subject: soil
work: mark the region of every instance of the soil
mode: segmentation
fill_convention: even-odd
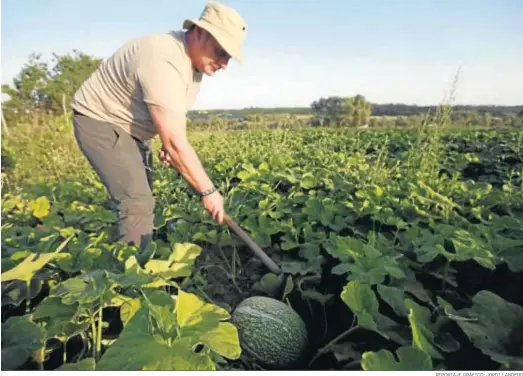
[[[253,285],[260,280],[269,271],[262,263],[259,259],[252,255],[251,251],[244,247],[223,247],[208,247],[203,250],[201,254],[197,259],[195,265],[194,274],[201,273],[207,284],[198,287],[199,292],[204,292],[213,303],[223,307],[232,312],[239,303],[253,294],[252,289]],[[235,260],[235,269],[233,272],[233,260]],[[271,255],[270,249],[267,253]]]

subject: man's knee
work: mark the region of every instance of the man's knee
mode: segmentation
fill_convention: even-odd
[[[144,195],[137,197],[127,197],[120,201],[119,209],[121,215],[152,215],[154,211],[155,205],[155,201],[152,195]]]

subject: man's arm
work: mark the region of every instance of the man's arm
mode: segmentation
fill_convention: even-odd
[[[151,46],[149,51],[143,53],[137,71],[137,79],[142,91],[144,101],[147,105],[154,125],[160,137],[163,147],[179,172],[196,191],[201,192],[210,189],[213,185],[206,173],[196,153],[186,137],[186,80],[191,79],[183,75],[184,67],[179,67],[172,61],[172,57],[156,50]]]
[[[191,78],[184,78],[179,68],[170,58],[166,58],[162,53],[152,50],[139,61],[136,76],[142,91],[143,100],[148,106],[152,121],[158,132],[164,149],[174,165],[183,177],[199,194],[214,187],[213,184],[204,169],[195,151],[188,141],[186,133],[186,80]],[[202,198],[202,203],[205,208],[218,223],[222,223],[224,215],[223,197],[217,191]]]
[[[190,144],[186,135],[186,119],[185,114],[177,114],[172,110],[153,104],[149,104],[148,106],[153,121],[159,134],[164,149],[168,154],[173,163],[176,168],[184,178],[196,191],[201,192],[211,189],[213,184],[204,169],[194,149]]]

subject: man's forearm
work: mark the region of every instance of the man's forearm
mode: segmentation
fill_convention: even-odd
[[[163,148],[170,158],[173,164],[183,177],[196,191],[201,192],[212,188],[213,184],[204,169],[194,149],[190,144],[186,136],[185,129],[185,115],[180,112],[175,112],[160,106],[153,105],[149,105],[149,110],[152,118],[161,140]]]
[[[164,144],[164,148],[169,155],[175,167],[189,184],[198,192],[202,192],[211,188],[213,184],[204,169],[202,164],[195,151],[188,141],[177,141],[170,143],[169,148]]]

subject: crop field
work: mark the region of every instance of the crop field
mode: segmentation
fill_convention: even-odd
[[[512,128],[487,128],[422,127],[404,129],[360,130],[324,128],[289,130],[212,132],[193,136],[193,146],[225,199],[226,211],[282,269],[282,275],[272,274],[226,225],[218,225],[204,211],[196,196],[176,171],[156,164],[154,187],[156,203],[154,244],[144,250],[114,241],[118,219],[100,183],[78,155],[66,155],[48,144],[42,161],[21,150],[14,153],[15,166],[2,197],[2,370],[162,370],[185,369],[251,370],[281,368],[319,370],[523,370],[523,130]],[[289,334],[285,328],[287,317],[253,323],[251,332],[244,323],[240,330],[232,314],[241,302],[252,296],[268,296],[297,312],[306,326]],[[64,159],[51,167],[49,160],[60,154]],[[32,175],[15,171],[32,165]],[[304,342],[303,349],[284,347]]]

